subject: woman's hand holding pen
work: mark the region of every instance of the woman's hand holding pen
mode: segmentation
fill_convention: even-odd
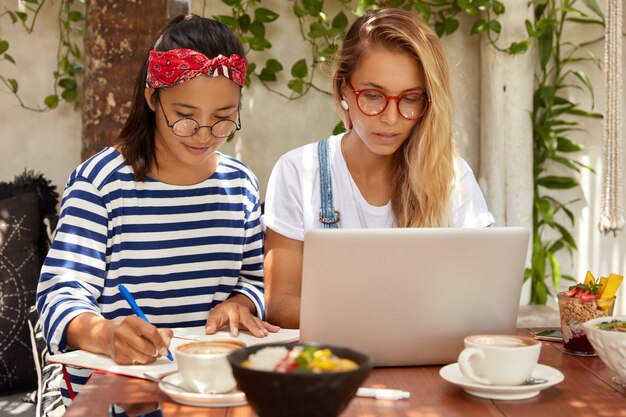
[[[90,313],[83,313],[74,318],[70,323],[67,330],[67,342],[70,347],[86,350],[90,352],[108,355],[117,363],[122,365],[151,363],[161,356],[167,356],[167,349],[174,332],[170,329],[158,329],[135,315],[126,317],[122,322],[116,322],[106,319],[99,315]]]
[[[128,316],[124,320],[109,327],[106,336],[106,352],[116,363],[123,364],[145,364],[153,362],[159,357],[163,356],[167,356],[169,344],[174,332],[170,329],[157,328],[153,325],[148,323],[136,316]]]
[[[268,335],[268,332],[278,332],[281,328],[260,319],[254,315],[255,307],[248,297],[241,294],[237,294],[227,299],[211,309],[205,328],[206,334],[213,334],[224,325],[228,323],[232,335],[237,336],[240,328],[244,328],[248,330],[256,337],[264,337]]]

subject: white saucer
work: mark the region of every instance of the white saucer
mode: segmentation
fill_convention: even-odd
[[[205,394],[179,389],[163,383],[159,383],[158,387],[175,401],[182,404],[201,407],[231,407],[245,405],[247,404],[247,400],[243,392],[236,390],[227,393],[219,394]],[[181,386],[185,386],[184,380],[180,374],[177,372],[163,378],[164,381]]]
[[[457,362],[443,367],[439,371],[440,376],[447,381],[463,388],[469,394],[479,397],[500,400],[518,400],[531,398],[539,394],[539,392],[563,381],[565,376],[556,369],[545,365],[539,364],[535,367],[531,375],[532,377],[546,379],[548,382],[532,385],[506,386],[493,386],[480,384],[472,381],[467,378],[461,373]]]

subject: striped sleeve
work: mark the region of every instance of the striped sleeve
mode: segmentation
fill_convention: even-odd
[[[265,320],[264,284],[263,253],[263,234],[261,222],[261,213],[258,180],[248,168],[237,160],[229,158],[228,163],[234,169],[241,171],[243,175],[242,195],[244,199],[244,209],[246,216],[244,226],[243,259],[239,278],[233,292],[246,295],[255,305],[257,315],[260,319]]]
[[[99,191],[93,184],[82,176],[72,175],[64,193],[55,239],[42,268],[37,291],[37,308],[42,320],[43,330],[50,352],[57,353],[66,350],[66,334],[67,326],[73,318],[85,312],[100,314],[97,301],[103,289],[106,268],[107,234],[107,211]]]

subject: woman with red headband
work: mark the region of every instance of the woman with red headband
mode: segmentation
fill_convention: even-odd
[[[37,293],[37,305],[49,350],[55,353],[77,348],[110,356],[119,364],[147,364],[166,354],[173,328],[204,326],[208,335],[226,324],[234,335],[244,328],[259,338],[279,329],[264,322],[263,257],[258,180],[242,162],[217,151],[240,126],[239,113],[241,89],[244,85],[247,65],[242,47],[230,30],[217,21],[192,15],[177,17],[160,33],[142,68],[136,83],[132,107],[116,146],[106,148],[73,170],[65,189],[56,236],[41,272]],[[65,398],[72,398],[89,377],[90,370],[69,368],[67,386],[61,389]],[[118,289],[122,283],[132,294],[151,324],[137,317]]]
[[[448,65],[439,40],[433,31],[417,14],[397,9],[381,9],[369,12],[355,21],[347,33],[337,60],[333,81],[335,103],[348,132],[294,150],[281,157],[272,172],[267,189],[265,204],[267,309],[269,320],[284,327],[299,327],[301,276],[304,235],[308,230],[322,228],[459,227],[484,227],[493,224],[494,220],[468,164],[457,155],[452,134],[453,114]]]

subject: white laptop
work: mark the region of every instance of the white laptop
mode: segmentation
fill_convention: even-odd
[[[305,235],[304,246],[300,334],[301,341],[347,346],[372,355],[376,366],[432,365],[455,362],[463,346],[463,339],[467,334],[498,333],[510,334],[515,332],[530,231],[516,227],[493,227],[476,229],[441,228],[312,230]]]

